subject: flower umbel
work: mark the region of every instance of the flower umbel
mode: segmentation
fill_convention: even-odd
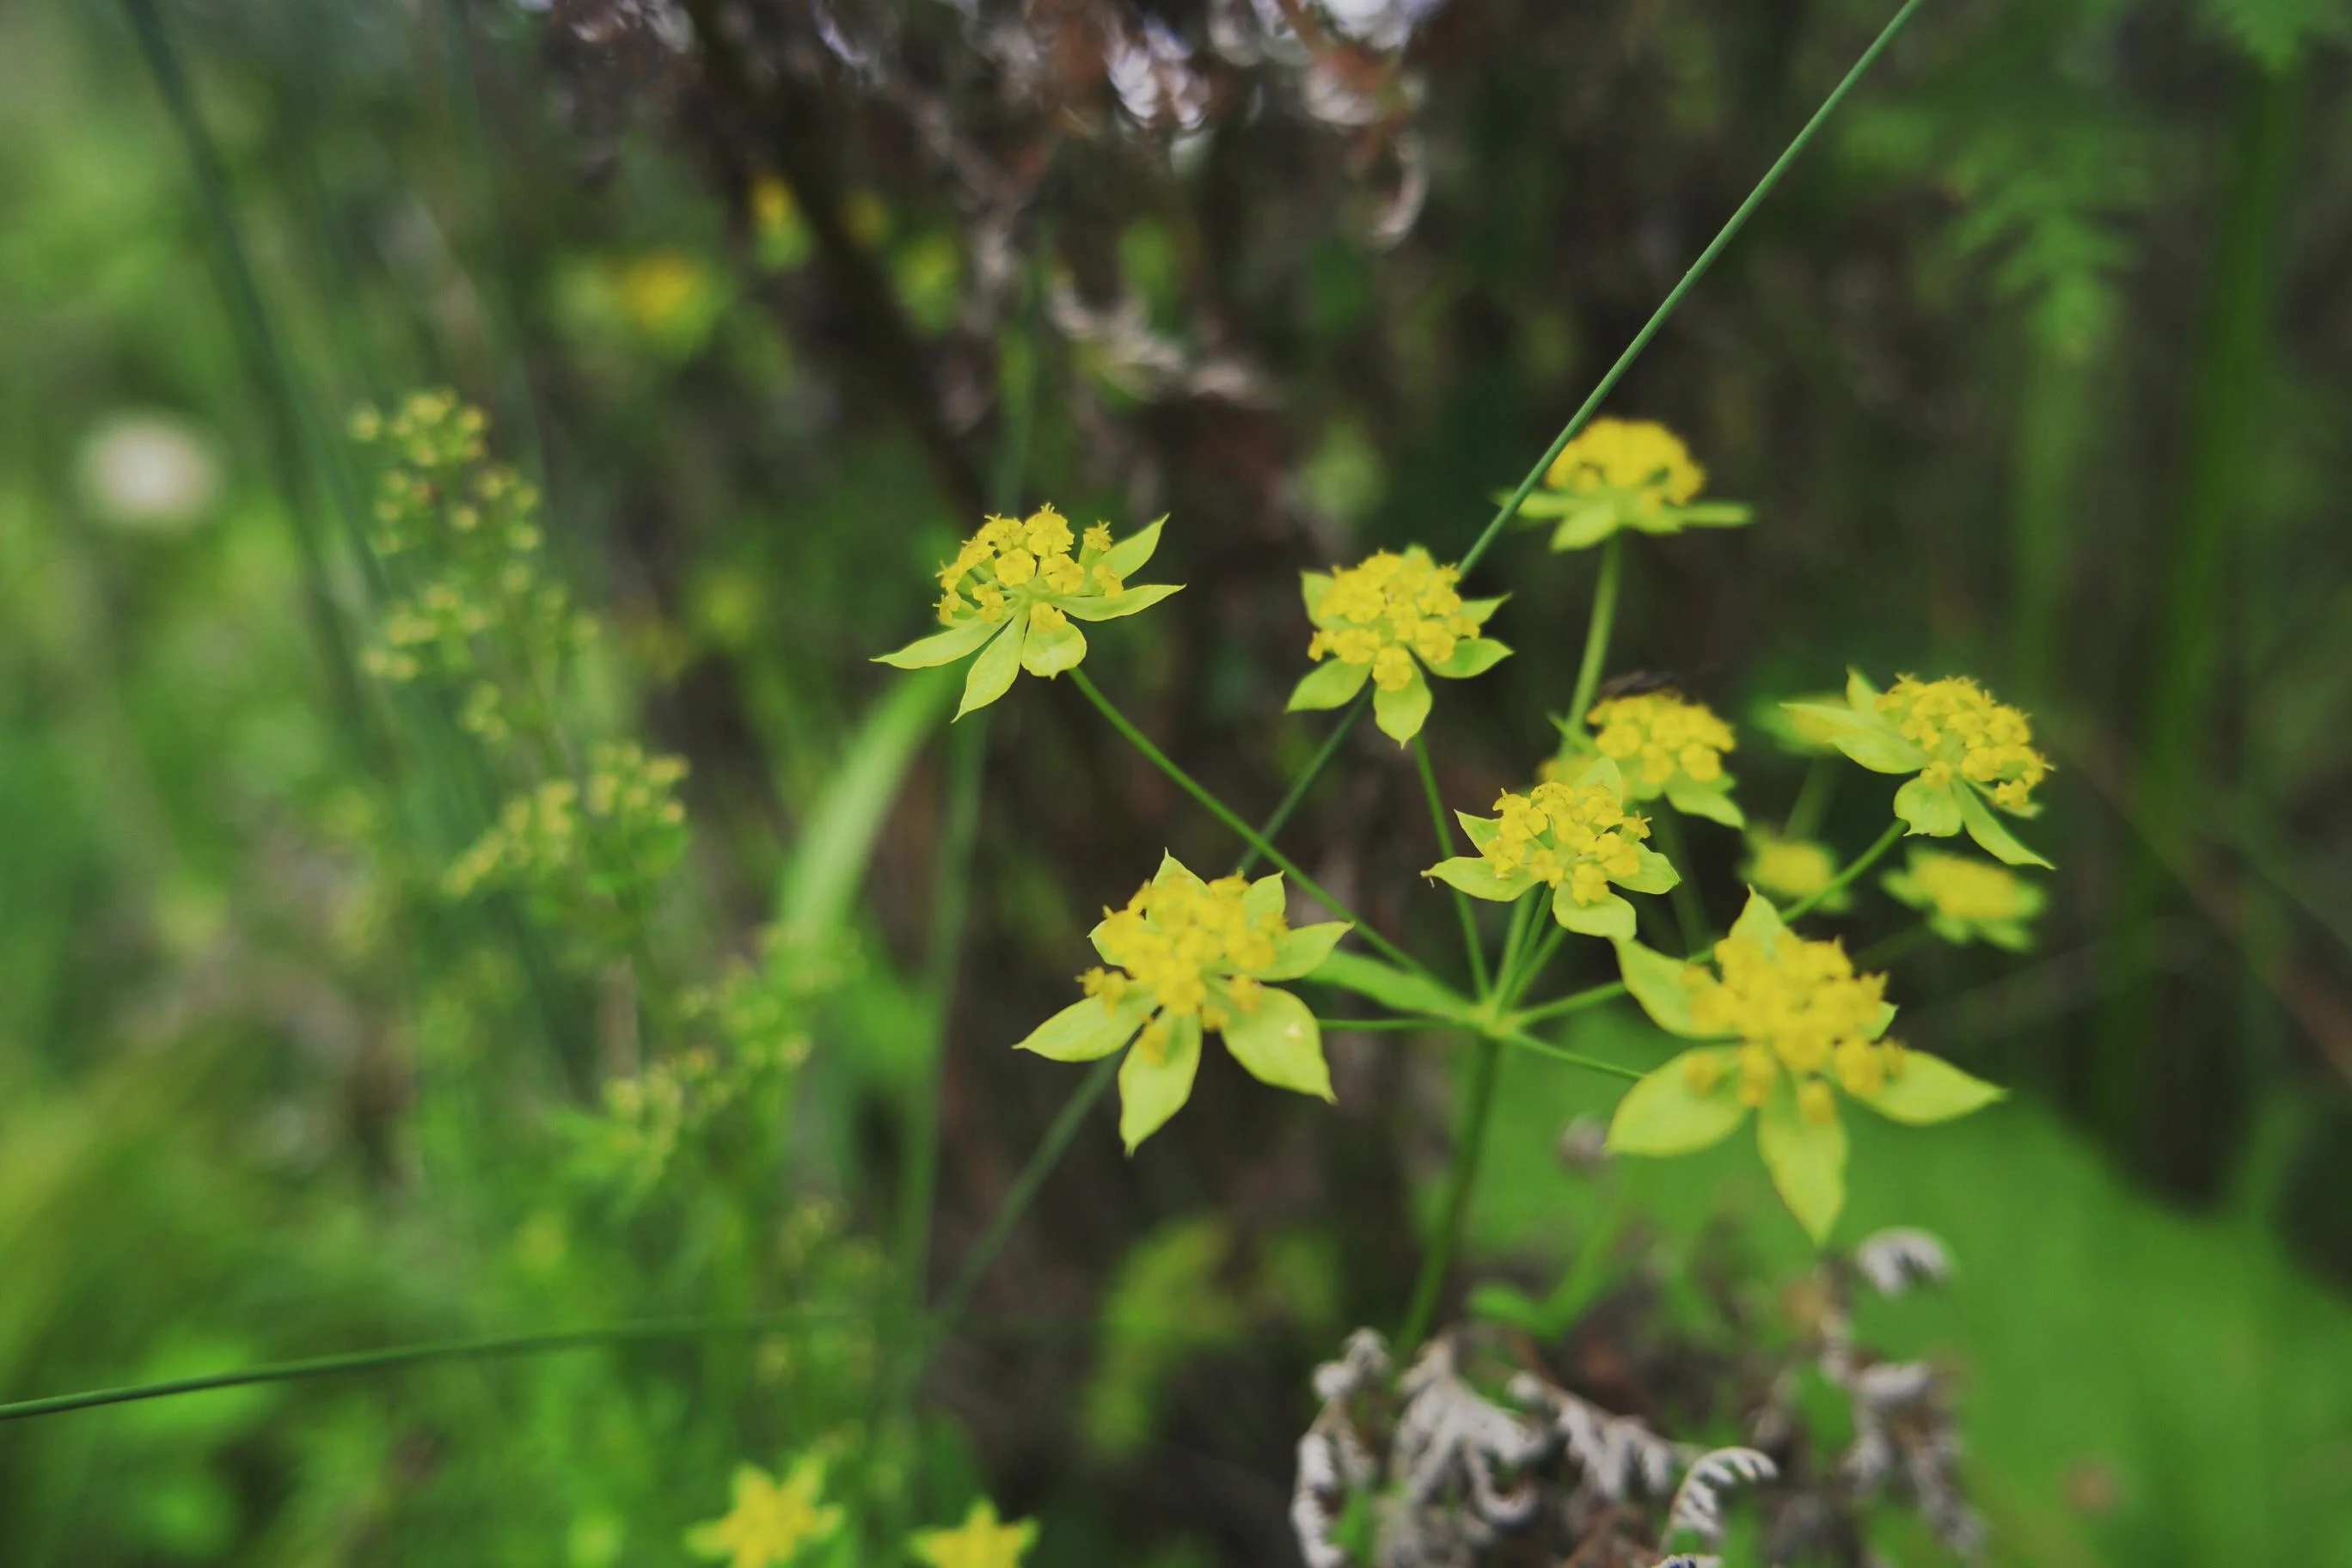
[[[1817,1241],[1827,1237],[1843,1203],[1846,1136],[1837,1113],[1837,1090],[1900,1122],[1932,1123],[1961,1116],[2000,1098],[2001,1091],[1931,1056],[1909,1051],[1883,1037],[1895,1011],[1884,999],[1884,975],[1857,973],[1839,942],[1803,940],[1788,930],[1767,898],[1752,893],[1745,911],[1714,951],[1714,969],[1673,959],[1629,941],[1619,943],[1620,968],[1628,989],[1660,1026],[1686,1037],[1738,1042],[1689,1050],[1647,1075],[1628,1092],[1612,1117],[1608,1145],[1613,1152],[1661,1155],[1691,1152],[1719,1141],[1756,1110],[1759,1150],[1783,1200]]]
[[[1120,1070],[1121,1134],[1130,1152],[1189,1099],[1204,1031],[1221,1033],[1236,1061],[1264,1082],[1330,1100],[1332,1093],[1318,1027],[1304,1002],[1265,982],[1299,978],[1319,966],[1349,928],[1345,921],[1290,928],[1279,874],[1251,881],[1237,876],[1205,881],[1167,855],[1157,875],[1119,910],[1108,910],[1090,938],[1106,964],[1079,976],[1087,998],[1060,1011],[1017,1047],[1065,1062],[1100,1058],[1135,1041]]]
[[[1061,513],[1045,505],[1024,520],[992,515],[939,571],[938,619],[947,629],[877,658],[906,669],[942,665],[979,651],[966,681],[958,718],[1001,698],[1021,669],[1048,679],[1076,667],[1086,657],[1087,641],[1073,621],[1103,621],[1134,615],[1179,590],[1176,584],[1128,587],[1125,580],[1148,563],[1158,542],[1164,518],[1116,542],[1108,525],[1097,522],[1077,539]]]
[[[962,1524],[953,1529],[918,1532],[909,1542],[914,1553],[931,1568],[1020,1568],[1020,1563],[1037,1540],[1038,1527],[1034,1519],[1001,1523],[993,1502],[984,1498],[973,1502]]]
[[[1806,702],[1785,705],[1804,732],[1833,744],[1862,766],[1882,773],[1916,774],[1897,792],[1894,810],[1914,834],[1951,837],[1964,827],[1980,847],[2009,865],[2050,863],[2014,837],[1990,807],[2029,817],[2038,813],[2030,795],[2052,769],[2047,758],[2033,746],[2030,720],[2022,710],[1999,701],[1970,678],[1948,678],[1926,682],[1906,675],[1883,693],[1858,672],[1850,673],[1845,703]]]
[[[1839,868],[1835,856],[1827,846],[1811,840],[1783,837],[1768,827],[1751,827],[1747,836],[1749,855],[1740,872],[1743,881],[1782,903],[1790,903],[1820,894],[1832,880]],[[1843,888],[1813,907],[1822,913],[1836,913],[1851,907],[1851,896]]]
[[[1462,679],[1486,671],[1511,651],[1501,643],[1477,635],[1501,599],[1465,601],[1457,591],[1458,569],[1435,563],[1425,549],[1414,545],[1401,554],[1384,551],[1333,574],[1304,573],[1301,588],[1309,617],[1317,629],[1307,649],[1318,667],[1299,681],[1287,704],[1289,711],[1334,709],[1355,698],[1369,678],[1374,688],[1375,719],[1383,732],[1403,744],[1420,731],[1433,701],[1424,673]]]
[[[1618,764],[1605,758],[1591,760],[1573,784],[1548,779],[1523,795],[1507,791],[1496,799],[1494,818],[1455,814],[1480,854],[1447,859],[1423,872],[1471,896],[1500,902],[1515,900],[1538,885],[1551,888],[1553,918],[1568,931],[1614,939],[1631,939],[1636,929],[1635,910],[1612,886],[1645,893],[1666,893],[1680,879],[1668,859],[1645,847],[1649,823],[1625,809],[1625,789]]]
[[[824,1481],[823,1460],[814,1457],[800,1459],[781,1483],[749,1463],[737,1468],[732,1482],[732,1508],[725,1517],[696,1526],[686,1535],[688,1548],[700,1557],[729,1562],[730,1568],[778,1568],[793,1561],[805,1547],[831,1537],[840,1525],[842,1511],[838,1506],[817,1506]]]
[[[1696,501],[1706,477],[1682,441],[1662,424],[1603,417],[1593,420],[1562,449],[1544,476],[1544,489],[1527,498],[1519,515],[1532,521],[1557,519],[1550,548],[1562,551],[1590,547],[1627,528],[1654,534],[1671,534],[1694,526],[1738,526],[1751,521],[1745,504]]]
[[[1709,708],[1670,689],[1603,699],[1585,717],[1594,731],[1592,746],[1618,764],[1624,774],[1627,798],[1638,802],[1664,796],[1679,813],[1706,817],[1736,828],[1744,826],[1745,818],[1729,794],[1735,781],[1723,769],[1722,757],[1738,743],[1730,727]]]
[[[2005,867],[1925,847],[1914,847],[1906,868],[1886,874],[1882,883],[1893,897],[1925,914],[1927,925],[1939,938],[1959,946],[1980,937],[1996,946],[2021,952],[2030,948],[2033,940],[2026,923],[2040,912],[2047,900],[2043,890]]]

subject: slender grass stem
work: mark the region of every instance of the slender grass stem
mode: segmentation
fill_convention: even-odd
[[[1315,1022],[1321,1029],[1342,1029],[1376,1032],[1439,1029],[1459,1030],[1464,1026],[1459,1021],[1416,1016],[1408,1017],[1348,1018],[1318,1017]]]
[[[1372,928],[1275,848],[1266,838],[1175,763],[1101,693],[1082,668],[1073,668],[1068,677],[1123,737],[1145,757],[1289,879],[1340,918],[1354,923],[1356,933],[1396,964],[1425,976],[1427,968]]]
[[[1916,949],[1933,933],[1927,922],[1922,920],[1853,955],[1852,963],[1857,971],[1882,967],[1895,963]]]
[[[931,1314],[932,1331],[924,1355],[964,1311],[995,1258],[1018,1225],[1088,1114],[1115,1082],[1124,1057],[1116,1055],[1099,1060],[1056,1117],[1008,1191],[981,1237],[975,1242]]]
[[[1706,274],[1827,120],[1925,1],[1906,0],[1797,133],[1616,360],[1461,559],[1458,566],[1465,578],[1512,521],[1559,453],[1578,433],[1692,288]]]
[[[1433,824],[1440,859],[1451,858],[1454,853],[1454,844],[1423,733],[1415,733],[1412,745]],[[1475,914],[1467,896],[1455,888],[1451,890],[1463,931],[1466,954],[1475,994],[1483,1001],[1490,995],[1487,969]]]
[[[1622,981],[1612,981],[1595,985],[1538,1005],[1517,1015],[1517,1021],[1522,1026],[1584,1010],[1627,994]]]
[[[1491,1037],[1478,1041],[1472,1068],[1473,1078],[1456,1139],[1438,1231],[1425,1256],[1397,1343],[1409,1355],[1426,1335],[1444,1281],[1458,1247],[1490,1125],[1495,1091],[1499,1077],[1500,1044]]]
[[[1501,1029],[1495,1032],[1493,1038],[1516,1047],[1608,1076],[1636,1082],[1644,1075],[1638,1070],[1559,1047],[1519,1029]]]
[[[1335,755],[1371,700],[1371,689],[1368,686],[1344,712],[1306,769],[1298,776],[1259,831],[1263,837],[1270,841],[1286,823]],[[1254,844],[1246,849],[1236,867],[1236,874],[1247,874],[1259,857],[1260,850]]]
[[[1826,754],[1813,756],[1781,828],[1784,837],[1794,840],[1811,839],[1818,829],[1833,791],[1837,773],[1835,759]]]
[[[1567,717],[1572,735],[1582,736],[1586,716],[1591,708],[1612,634],[1622,572],[1622,535],[1612,535],[1603,545],[1585,645]]]
[[[1780,911],[1783,921],[1793,921],[1845,888],[1881,858],[1906,832],[1906,825],[1898,819],[1891,824],[1873,844],[1822,887]]]
[[[1528,939],[1532,928],[1533,910],[1541,900],[1541,893],[1531,891],[1515,900],[1496,978],[1495,993],[1498,1005],[1505,1005],[1524,986],[1519,975],[1529,956]]]
[[[898,1236],[899,1267],[910,1307],[919,1310],[924,1297],[938,1163],[938,1131],[948,1037],[968,922],[973,849],[976,842],[986,747],[987,714],[983,710],[971,723],[954,729],[948,799],[934,883],[932,931],[926,959],[927,1051],[909,1105]]]
[[[1693,868],[1678,813],[1669,807],[1657,813],[1654,817],[1664,851],[1681,875],[1671,894],[1686,955],[1697,957],[1712,942],[1712,930],[1696,889]]]

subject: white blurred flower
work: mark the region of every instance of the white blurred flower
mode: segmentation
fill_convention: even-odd
[[[82,442],[78,467],[86,500],[99,519],[128,531],[164,534],[184,532],[208,519],[222,486],[220,469],[210,443],[189,421],[160,411],[123,410],[108,416],[92,427]]]

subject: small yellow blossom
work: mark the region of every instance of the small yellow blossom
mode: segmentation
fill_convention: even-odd
[[[1589,547],[1626,528],[1654,534],[1670,534],[1692,526],[1737,526],[1749,521],[1750,511],[1744,504],[1696,502],[1706,477],[1682,441],[1662,424],[1605,417],[1595,419],[1564,447],[1543,477],[1544,489],[1528,498],[1519,514],[1529,521],[1559,520],[1550,543],[1556,552]]]
[[[1680,879],[1669,861],[1643,845],[1650,830],[1646,819],[1625,809],[1625,786],[1615,763],[1595,758],[1574,783],[1546,779],[1524,795],[1507,791],[1496,799],[1493,818],[1456,814],[1479,855],[1450,858],[1423,872],[1471,896],[1498,901],[1513,900],[1538,885],[1553,889],[1552,916],[1567,931],[1614,939],[1631,939],[1636,929],[1635,910],[1612,886],[1648,894],[1669,891]]]
[[[1087,640],[1071,620],[1103,621],[1135,615],[1178,590],[1177,584],[1127,586],[1126,580],[1148,562],[1157,546],[1164,519],[1116,543],[1107,525],[1097,523],[1076,540],[1066,519],[1049,505],[1024,519],[992,516],[939,571],[938,620],[946,629],[878,658],[904,669],[943,665],[979,651],[966,682],[958,718],[1003,696],[1022,668],[1047,679],[1076,666],[1087,653]]]
[[[1060,1011],[1018,1046],[1064,1062],[1097,1059],[1135,1042],[1120,1070],[1122,1135],[1130,1152],[1174,1114],[1190,1096],[1204,1032],[1220,1032],[1234,1058],[1261,1081],[1329,1100],[1332,1094],[1318,1027],[1304,1002],[1265,982],[1299,978],[1319,965],[1349,928],[1343,921],[1292,929],[1286,919],[1283,879],[1277,874],[1253,882],[1235,875],[1206,882],[1168,855],[1157,874],[1120,910],[1108,910],[1090,937],[1104,963],[1078,977],[1086,998]]]
[[[1603,699],[1585,717],[1594,731],[1592,745],[1602,755],[1618,763],[1624,774],[1628,799],[1639,802],[1664,796],[1677,811],[1715,820],[1736,828],[1746,822],[1729,792],[1735,781],[1723,770],[1723,755],[1737,746],[1732,730],[1714,710],[1671,689]]]
[[[1813,840],[1786,838],[1767,828],[1755,827],[1747,834],[1749,855],[1740,872],[1744,882],[1786,905],[1816,896],[1832,882],[1840,866],[1830,847]],[[1836,913],[1851,907],[1851,896],[1843,888],[1812,906],[1821,912]]]
[[[1916,774],[1895,795],[1895,810],[1912,833],[1950,837],[1965,828],[1979,846],[2009,865],[2050,864],[2010,834],[1990,807],[2025,817],[2038,813],[2030,795],[2052,769],[2047,758],[2033,746],[2031,721],[2022,710],[1997,700],[1972,679],[1949,678],[1928,681],[1903,675],[1890,690],[1880,692],[1858,672],[1851,672],[1844,703],[1800,702],[1784,705],[1805,733],[1832,743],[1857,763],[1881,773]]]
[[[1465,601],[1457,592],[1458,569],[1435,563],[1425,549],[1415,545],[1400,553],[1381,551],[1352,567],[1303,576],[1303,596],[1314,631],[1307,654],[1318,666],[1301,679],[1286,705],[1291,711],[1334,709],[1355,698],[1369,679],[1374,688],[1375,719],[1383,731],[1403,744],[1420,731],[1433,701],[1423,670],[1452,679],[1482,673],[1510,653],[1505,646],[1478,633],[1501,599]]]
[[[1843,1204],[1846,1136],[1838,1114],[1838,1091],[1899,1122],[1933,1123],[1966,1114],[1999,1099],[2001,1091],[1932,1056],[1908,1051],[1885,1036],[1895,1011],[1884,999],[1884,975],[1857,973],[1840,942],[1805,940],[1789,931],[1768,899],[1753,892],[1739,920],[1712,951],[1713,966],[1672,959],[1627,940],[1617,946],[1626,987],[1654,1021],[1671,1033],[1720,1043],[1689,1050],[1645,1076],[1629,1090],[1612,1119],[1609,1145],[1614,1152],[1656,1155],[1685,1153],[1719,1141],[1756,1110],[1759,1150],[1783,1201],[1818,1241],[1826,1237]]]
[[[831,1537],[841,1524],[840,1507],[817,1505],[824,1483],[823,1461],[812,1456],[799,1460],[781,1483],[749,1463],[739,1467],[732,1479],[732,1508],[725,1517],[696,1526],[686,1537],[688,1549],[700,1557],[729,1562],[730,1568],[779,1568],[794,1561],[808,1546]]]
[[[910,1542],[914,1553],[931,1568],[1020,1568],[1022,1561],[1037,1539],[1038,1526],[1033,1519],[1000,1524],[993,1502],[985,1499],[973,1502],[963,1522],[954,1529],[918,1532]]]
[[[1912,849],[1906,869],[1889,872],[1882,883],[1895,899],[1925,913],[1929,929],[1945,941],[1963,945],[1979,937],[2010,951],[2025,951],[2033,941],[2026,923],[2040,912],[2047,900],[2044,891],[2004,866],[1922,847]]]

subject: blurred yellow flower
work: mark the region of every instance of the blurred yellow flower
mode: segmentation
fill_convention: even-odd
[[[1019,1568],[1023,1559],[1035,1542],[1039,1528],[1034,1519],[1000,1523],[993,1502],[984,1498],[974,1502],[961,1525],[952,1529],[916,1533],[910,1543],[916,1555],[931,1568]]]
[[[1900,901],[1925,913],[1929,929],[1945,941],[1962,945],[1979,938],[2010,951],[2025,951],[2033,942],[2026,923],[2041,911],[2047,899],[2044,891],[2004,866],[1923,847],[1913,848],[1906,868],[1888,873],[1882,880],[1886,890]]]
[[[732,1508],[725,1517],[693,1527],[685,1539],[688,1549],[700,1557],[729,1562],[730,1568],[777,1568],[793,1561],[805,1547],[831,1537],[840,1526],[841,1508],[817,1505],[824,1483],[824,1461],[813,1456],[799,1459],[782,1483],[749,1463],[739,1467],[732,1479]]]

